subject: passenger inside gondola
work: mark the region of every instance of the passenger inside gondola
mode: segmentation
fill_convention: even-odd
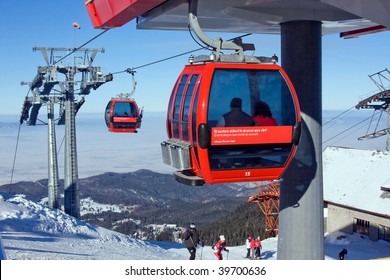
[[[254,121],[252,117],[246,113],[242,111],[242,99],[237,97],[232,98],[232,99],[230,103],[230,111],[222,116],[219,120],[217,124],[217,127],[229,127],[248,126],[252,126],[254,125]]]
[[[254,143],[258,137],[272,137],[265,133],[258,133],[256,137],[250,130],[260,126],[280,126],[291,125],[295,118],[293,109],[292,100],[285,82],[276,71],[268,72],[264,71],[250,72],[235,70],[216,70],[213,77],[213,81],[210,92],[208,116],[208,126],[215,131],[224,127],[232,127],[225,134],[220,131],[212,135],[226,135],[220,138],[227,144],[211,145],[208,150],[211,170],[256,168],[261,167],[279,167],[284,165],[293,147],[291,143]],[[230,105],[231,111],[227,113],[223,106]],[[241,118],[233,124],[239,114]]]
[[[246,113],[242,110],[242,99],[237,97],[231,98],[230,107],[230,111],[226,113],[218,120],[217,127],[249,127],[255,125],[254,119],[250,115]],[[235,168],[239,168],[247,165],[247,160],[244,154],[242,147],[239,147],[238,150],[232,149],[231,147],[227,148],[222,148],[221,146],[219,153],[225,155],[214,162],[216,163],[218,169],[223,168],[228,168],[226,169]]]
[[[272,115],[272,113],[267,103],[266,103],[262,101],[258,101],[256,104],[254,113],[254,117],[255,125],[260,126],[274,126],[278,125],[276,120]]]
[[[137,114],[136,109],[134,104],[130,102],[118,102],[115,104],[114,111],[114,116],[116,117],[133,118],[137,117]],[[121,120],[114,122],[114,128],[134,128],[136,125],[136,120],[132,121],[119,121]]]
[[[115,104],[114,111],[114,116],[123,117],[135,117],[136,111],[136,109],[133,103],[127,102],[118,102]]]

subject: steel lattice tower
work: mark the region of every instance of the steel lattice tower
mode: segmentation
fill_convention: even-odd
[[[85,100],[84,96],[89,94],[92,89],[96,89],[103,84],[112,80],[112,75],[102,75],[100,67],[93,67],[92,64],[97,53],[104,52],[104,49],[84,48],[53,48],[35,47],[32,51],[40,51],[46,63],[46,66],[38,66],[38,73],[31,83],[22,82],[22,84],[28,85],[32,93],[32,96],[27,96],[24,101],[20,121],[21,125],[25,120],[28,125],[35,126],[39,120],[41,124],[48,124],[48,189],[49,207],[60,208],[59,182],[57,152],[56,142],[55,125],[65,125],[64,190],[64,209],[66,213],[77,218],[80,218],[80,203],[78,183],[77,149],[75,116]],[[38,119],[40,107],[47,106],[47,122]],[[60,105],[59,115],[57,119],[55,117],[54,104]],[[70,55],[72,55],[73,62],[66,65],[64,59]],[[76,84],[81,84],[78,89],[74,88]],[[76,79],[78,74],[81,74],[81,79]],[[77,94],[80,98],[79,100],[75,99]],[[60,81],[60,76],[65,78]]]
[[[278,234],[278,225],[279,205],[280,189],[280,185],[278,181],[273,181],[271,182],[265,182],[265,184],[261,184],[255,183],[259,190],[259,194],[256,195],[249,198],[247,202],[253,202],[257,203],[265,218],[265,230],[269,238],[270,237],[276,237]]]

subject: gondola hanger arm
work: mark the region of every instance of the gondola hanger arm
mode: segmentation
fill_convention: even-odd
[[[243,61],[244,59],[243,51],[243,47],[239,45],[232,41],[226,41],[221,38],[217,38],[213,39],[209,38],[202,30],[199,24],[197,13],[198,0],[189,0],[189,24],[191,28],[194,32],[197,37],[205,44],[213,49],[213,54],[215,55],[215,59],[219,61],[221,50],[234,50],[239,57],[239,60]]]
[[[130,98],[133,94],[134,95],[136,88],[137,82],[135,78],[135,75],[136,71],[134,69],[130,68],[129,68],[125,71],[128,73],[132,75],[132,86],[133,86],[132,90],[128,95]]]
[[[255,50],[254,44],[247,44],[242,42],[241,38],[237,38],[236,40],[224,40],[220,37],[213,39],[210,38],[205,34],[200,26],[197,15],[198,0],[189,0],[189,15],[188,19],[190,27],[198,38],[200,40],[209,47],[212,48],[213,52],[211,56],[209,57],[203,55],[196,57],[190,56],[190,63],[208,61],[242,62],[253,63],[275,63],[279,60],[276,55],[269,57],[261,56],[257,57],[253,56],[248,56],[244,55],[244,51],[249,50]],[[230,50],[234,51],[234,55],[225,55],[221,54],[221,50]]]

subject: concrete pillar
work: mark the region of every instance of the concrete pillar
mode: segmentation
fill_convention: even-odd
[[[281,24],[281,58],[282,66],[290,77],[296,90],[300,104],[302,121],[302,136],[294,160],[284,175],[280,193],[280,203],[278,249],[277,258],[283,260],[313,260],[324,259],[323,238],[324,240],[323,195],[322,149],[322,111],[321,42],[321,22],[315,21],[293,21]]]

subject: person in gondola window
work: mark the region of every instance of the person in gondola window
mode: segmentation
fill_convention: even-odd
[[[200,238],[197,230],[194,223],[190,223],[190,225],[185,231],[182,236],[182,238],[190,254],[190,256],[189,260],[195,260],[196,254],[196,249],[199,243],[201,246]]]
[[[272,115],[272,113],[267,103],[263,102],[264,101],[259,101],[258,103],[257,101],[255,108],[254,117],[255,125],[262,126],[274,126],[278,125],[276,120]]]
[[[227,113],[222,116],[219,120],[217,124],[217,127],[225,127],[252,126],[254,125],[254,121],[252,117],[243,111],[242,110],[242,99],[237,97],[233,97],[230,103],[230,112]]]

